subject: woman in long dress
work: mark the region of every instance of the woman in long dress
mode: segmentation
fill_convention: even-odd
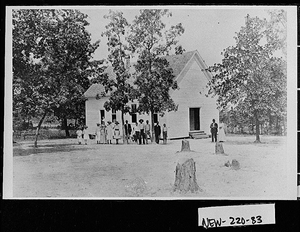
[[[99,144],[100,144],[100,129],[101,131],[100,123],[97,123],[96,132],[95,130],[96,136],[96,143]]]
[[[87,145],[87,143],[89,139],[89,135],[87,130],[88,128],[88,126],[85,126],[83,132],[83,137],[85,145]]]
[[[106,132],[105,124],[102,123],[100,127],[100,144],[105,144],[105,130]]]
[[[108,144],[112,144],[113,134],[113,129],[110,121],[108,121],[108,124],[106,128],[106,134],[107,142]]]
[[[218,137],[219,142],[225,142],[226,141],[226,137],[224,127],[224,123],[220,123],[219,126],[219,139]]]
[[[116,144],[118,144],[118,140],[121,138],[120,133],[120,127],[118,121],[115,122],[114,131],[114,139],[116,139]]]
[[[83,133],[81,129],[79,127],[77,131],[76,130],[78,144],[81,144],[82,142],[82,137]]]

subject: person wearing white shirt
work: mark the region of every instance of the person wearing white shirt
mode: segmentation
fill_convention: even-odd
[[[141,119],[139,120],[140,124],[138,125],[139,129],[139,144],[141,145],[143,141],[143,144],[145,144],[145,134],[144,132],[145,126],[143,122],[143,119]]]
[[[148,135],[150,139],[150,143],[151,141],[151,127],[148,120],[146,120],[145,129],[146,144],[148,144]]]

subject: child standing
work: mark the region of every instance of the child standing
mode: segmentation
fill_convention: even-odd
[[[81,144],[82,140],[82,135],[83,133],[81,129],[79,127],[77,131],[76,130],[78,144]]]
[[[85,144],[86,146],[87,144],[87,142],[89,138],[89,135],[87,129],[89,127],[85,126],[84,125],[83,136]]]

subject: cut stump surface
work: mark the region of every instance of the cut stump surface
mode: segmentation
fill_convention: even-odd
[[[181,152],[186,151],[191,151],[190,148],[189,141],[185,140],[182,140]]]
[[[218,154],[224,154],[224,151],[222,143],[216,142],[215,149],[215,153]]]
[[[186,192],[190,191],[191,192],[195,192],[200,190],[200,189],[197,183],[196,176],[196,168],[194,160],[191,157],[190,159],[180,160],[178,162],[176,168],[174,191]]]

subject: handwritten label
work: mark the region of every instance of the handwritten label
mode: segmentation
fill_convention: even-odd
[[[214,207],[198,208],[198,214],[199,226],[203,226],[205,228],[225,227],[232,226],[241,226],[256,225],[271,224],[275,224],[275,204],[259,204],[257,205],[244,205],[230,206]]]

